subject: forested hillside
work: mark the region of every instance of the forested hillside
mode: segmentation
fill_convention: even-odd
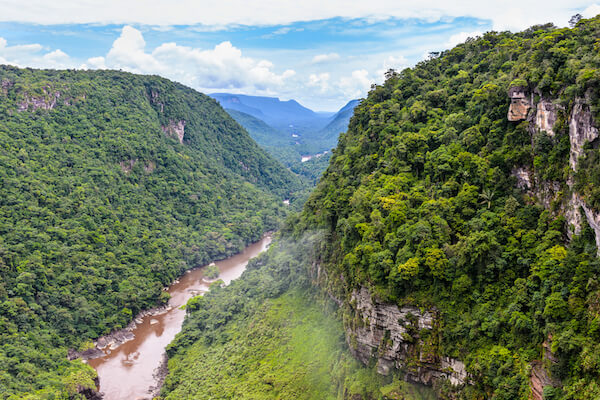
[[[300,214],[290,218],[283,233],[289,249],[270,250],[269,257],[255,263],[244,279],[250,279],[264,268],[264,281],[240,290],[226,288],[214,295],[191,302],[185,327],[171,348],[171,372],[162,395],[196,393],[185,378],[200,376],[206,368],[224,394],[230,389],[211,363],[211,344],[220,350],[249,348],[244,332],[254,332],[254,325],[272,321],[269,313],[287,309],[294,285],[304,287],[307,277],[321,288],[323,297],[338,303],[349,349],[361,361],[377,371],[382,376],[360,380],[349,365],[335,357],[327,359],[332,385],[321,393],[322,398],[361,399],[397,399],[407,395],[386,385],[408,379],[434,386],[440,399],[600,399],[600,286],[597,242],[600,238],[598,135],[600,67],[600,18],[580,21],[573,29],[542,25],[519,33],[489,32],[402,72],[389,71],[385,83],[375,87],[356,109],[347,133],[341,136],[325,174]],[[304,368],[292,377],[269,353],[255,361],[264,373],[258,378],[243,371],[229,371],[241,386],[253,381],[274,398],[312,373]],[[284,356],[295,361],[302,353],[294,344],[290,319],[277,319],[272,337],[253,336],[270,344],[282,334],[280,343],[290,351]],[[311,247],[297,251],[313,233],[319,232]],[[323,361],[318,352],[314,366]],[[215,297],[227,299],[216,304]]]
[[[124,327],[138,311],[167,300],[161,289],[187,269],[238,252],[245,244],[257,240],[264,231],[275,229],[287,210],[281,201],[302,187],[297,178],[264,152],[214,100],[191,89],[158,77],[139,76],[115,71],[44,71],[0,66],[0,398],[65,398],[93,385],[94,371],[80,362],[67,362],[67,348],[83,349],[90,340],[117,328]]]
[[[573,29],[539,25],[520,33],[491,32],[399,73],[390,71],[384,84],[376,87],[356,109],[347,134],[342,135],[326,173],[294,225],[297,232],[325,228],[328,240],[316,260],[327,273],[320,283],[345,303],[345,322],[349,340],[358,357],[373,357],[380,367],[397,366],[417,380],[424,380],[423,371],[453,375],[460,384],[458,398],[495,399],[596,399],[600,398],[600,293],[597,251],[599,205],[598,141],[600,58],[599,52],[600,24],[599,17],[579,22]],[[415,305],[421,330],[407,330],[393,321],[369,321],[361,312],[360,300],[377,308],[403,310]],[[390,343],[370,343],[364,332],[387,330]],[[431,330],[422,328],[433,317]],[[466,376],[461,372],[461,360],[466,366]]]

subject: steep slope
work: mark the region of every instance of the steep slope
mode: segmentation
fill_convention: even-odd
[[[293,144],[292,137],[272,127],[265,122],[249,114],[233,109],[227,109],[226,111],[241,125],[245,128],[253,139],[260,145],[264,147],[269,146],[288,146]]]
[[[598,114],[600,107],[600,57],[598,53],[600,18],[580,21],[574,29],[558,29],[550,25],[533,27],[521,33],[491,32],[399,73],[388,71],[386,83],[373,89],[356,109],[347,133],[342,135],[325,175],[306,204],[302,216],[290,223],[297,234],[324,228],[326,238],[314,260],[320,285],[341,303],[348,342],[356,356],[365,363],[374,362],[382,374],[395,374],[440,387],[442,398],[495,399],[600,399],[600,322],[597,245],[600,241]]]
[[[354,109],[360,102],[359,100],[351,100],[335,114],[332,116],[331,120],[320,132],[320,134],[324,140],[330,140],[336,143],[338,138],[339,134],[346,131],[351,117],[353,115]]]
[[[80,362],[67,362],[67,347],[84,349],[89,340],[123,326],[140,310],[167,299],[161,289],[187,269],[236,252],[247,243],[256,240],[266,230],[274,229],[286,212],[280,201],[300,187],[298,179],[265,153],[213,99],[165,79],[110,71],[41,71],[0,66],[0,389],[0,398],[26,398],[70,396],[93,386],[94,371]]]
[[[274,128],[263,121],[251,115],[232,109],[225,110],[241,125],[245,128],[253,139],[272,156],[284,165],[288,167],[300,163],[302,157],[299,151],[300,147],[297,143],[297,139],[288,134]]]

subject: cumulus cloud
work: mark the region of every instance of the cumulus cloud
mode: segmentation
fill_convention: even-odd
[[[44,48],[39,44],[13,45],[9,45],[5,39],[0,37],[0,63],[24,67],[45,68],[66,68],[74,66],[73,62],[68,55],[59,49],[48,52],[44,52]]]
[[[445,43],[445,46],[450,49],[459,44],[464,42],[469,38],[475,38],[484,34],[483,33],[482,31],[473,31],[471,32],[460,32],[456,34],[450,36],[449,40]]]
[[[334,61],[336,61],[340,59],[340,55],[337,53],[333,52],[333,53],[324,54],[320,54],[313,57],[312,59],[312,63],[315,64],[324,63]]]
[[[86,64],[82,65],[83,70],[84,69],[106,69],[105,58],[100,56],[98,57],[92,57],[87,60]]]
[[[375,81],[375,79],[371,78],[368,71],[365,69],[358,70],[354,70],[351,74],[351,76],[341,77],[338,83],[339,88],[344,94],[348,98],[356,98],[364,96]]]
[[[553,22],[561,26],[566,25],[570,16],[595,4],[588,0],[546,0],[542,7],[537,0],[512,0],[498,1],[458,0],[454,1],[424,0],[417,2],[406,0],[378,0],[349,2],[342,0],[304,0],[302,8],[295,2],[274,2],[270,0],[254,0],[249,7],[247,0],[230,0],[226,2],[215,2],[207,0],[180,0],[176,2],[165,2],[161,0],[128,0],[125,4],[120,0],[105,0],[101,2],[73,0],[50,1],[44,0],[29,0],[27,8],[23,6],[22,0],[3,0],[0,21],[15,21],[45,24],[80,23],[104,23],[162,25],[228,25],[232,24],[253,25],[286,25],[293,22],[321,20],[335,17],[352,18],[382,18],[387,16],[402,18],[421,18],[431,21],[456,16],[468,16],[493,21],[494,30],[521,29],[537,23]]]
[[[112,67],[119,69],[123,69],[138,73],[149,72],[165,72],[160,70],[164,68],[152,55],[145,52],[146,43],[141,32],[133,27],[125,26],[122,30],[120,37],[115,40],[106,58],[107,63]]]
[[[309,87],[318,88],[319,92],[326,93],[330,88],[329,79],[330,81],[330,74],[325,72],[326,73],[314,74],[310,74],[308,82]]]
[[[141,32],[130,26],[124,26],[120,36],[114,42],[106,57],[96,57],[88,59],[85,65],[88,68],[106,68],[121,69],[137,73],[158,74],[178,81],[201,90],[223,89],[240,91],[245,90],[253,92],[268,92],[279,88],[284,85],[287,79],[295,75],[295,71],[289,69],[279,74],[274,71],[274,66],[269,60],[257,60],[243,55],[241,50],[232,45],[228,40],[217,45],[212,49],[205,50],[186,46],[182,46],[172,42],[162,44],[151,51],[146,49],[146,43]]]
[[[590,18],[600,14],[600,5],[599,5],[595,3],[593,4],[592,4],[586,8],[580,13],[582,14],[584,18]]]

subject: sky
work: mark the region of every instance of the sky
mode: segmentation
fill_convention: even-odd
[[[0,0],[0,63],[35,68],[120,69],[136,73],[155,74],[177,81],[205,93],[224,92],[278,97],[283,100],[294,99],[313,110],[334,112],[352,99],[364,97],[373,83],[382,83],[385,70],[410,67],[426,58],[429,52],[448,49],[470,37],[475,37],[487,31],[522,30],[532,25],[551,22],[558,26],[567,26],[570,17],[577,13],[590,17],[600,13],[600,4],[586,0],[554,1],[505,0],[501,1],[467,0],[444,1],[434,0],[409,1],[401,0],[301,0],[222,0],[218,2],[203,0],[52,0]]]

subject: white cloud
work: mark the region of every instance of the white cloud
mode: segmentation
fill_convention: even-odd
[[[340,89],[345,96],[350,99],[361,97],[365,95],[375,80],[369,76],[369,72],[365,69],[360,69],[352,72],[351,76],[347,77],[343,77],[339,79],[338,85]]]
[[[177,81],[202,91],[209,92],[216,89],[259,94],[274,94],[278,91],[282,91],[287,82],[295,76],[296,72],[289,68],[280,73],[274,71],[275,67],[272,62],[244,56],[241,50],[226,41],[206,50],[178,45],[174,43],[164,43],[152,50],[146,49],[146,42],[141,32],[130,26],[125,26],[106,55],[88,58],[84,63],[78,63],[58,48],[46,53],[40,44],[9,46],[6,40],[0,37],[0,63],[39,68],[46,68],[119,69],[142,74],[157,74]]]
[[[150,52],[146,48],[146,43],[141,32],[130,26],[125,26],[122,30],[120,37],[115,40],[106,58],[98,57],[87,59],[86,68],[106,68],[121,69],[136,73],[157,74],[176,80],[200,90],[226,89],[230,90],[268,93],[282,87],[288,79],[295,75],[295,71],[289,69],[279,74],[274,71],[274,64],[267,60],[258,60],[243,56],[242,51],[234,46],[228,40],[217,45],[212,49],[205,50],[179,45],[172,42],[162,44]]]
[[[376,76],[378,77],[377,82],[382,82],[385,78],[384,79],[385,74],[389,69],[393,69],[397,71],[400,71],[409,66],[409,62],[404,56],[400,55],[392,55],[385,58],[381,66],[381,68],[376,71]]]
[[[585,17],[583,18],[588,18],[593,17],[599,14],[600,14],[600,5],[596,4],[592,4],[580,13]]]
[[[285,35],[291,32],[300,32],[304,31],[304,28],[303,28],[282,27],[281,27],[270,33],[262,36],[261,37],[265,39],[269,39],[274,37],[279,36]]]
[[[49,52],[43,53],[44,48],[39,44],[14,45],[10,47],[6,39],[0,37],[0,63],[24,67],[45,68],[66,68],[74,66],[73,62],[68,55],[59,49]]]
[[[115,40],[106,58],[107,64],[114,68],[127,70],[140,73],[147,72],[163,72],[158,70],[162,69],[160,63],[156,61],[152,55],[145,52],[145,41],[141,32],[138,30],[129,26],[125,26],[122,30],[120,37]]]
[[[290,27],[283,27],[278,29],[271,34],[276,35],[284,35],[290,32],[293,29]]]
[[[49,2],[45,0],[28,0],[26,7],[21,0],[2,0],[0,21],[14,21],[45,24],[78,23],[96,23],[145,24],[158,26],[203,24],[208,26],[237,24],[250,25],[284,25],[299,21],[312,21],[337,17],[381,19],[387,17],[410,18],[421,18],[429,21],[440,20],[450,16],[469,16],[493,21],[494,30],[521,29],[537,23],[552,22],[564,27],[571,15],[586,9],[593,11],[598,9],[590,8],[594,3],[588,0],[547,0],[542,5],[537,0],[508,0],[500,1],[458,0],[454,1],[424,0],[417,2],[410,0],[373,0],[369,1],[321,0],[304,0],[301,7],[297,2],[274,2],[270,0],[253,0],[250,5],[247,0],[230,0],[222,3],[206,0],[180,0],[176,2],[166,2],[162,0],[114,0],[94,1],[66,0]]]
[[[46,68],[51,68],[62,69],[67,68],[73,65],[72,61],[68,55],[59,49],[58,49],[51,52],[47,53],[42,56],[41,65]]]
[[[321,54],[317,55],[312,58],[312,63],[315,64],[324,63],[338,60],[340,59],[340,55],[334,52],[335,53]]]
[[[106,69],[105,58],[100,56],[98,57],[93,57],[88,59],[86,64],[83,65],[82,68],[87,69]]]
[[[330,88],[329,80],[330,80],[330,73],[321,73],[319,74],[310,74],[308,84],[311,87],[319,88],[318,89],[320,93],[326,93]]]
[[[474,38],[483,35],[483,31],[474,31],[470,32],[460,32],[456,34],[450,36],[449,40],[445,43],[445,45],[448,49],[452,48],[460,43],[466,42],[465,41],[469,38]]]

